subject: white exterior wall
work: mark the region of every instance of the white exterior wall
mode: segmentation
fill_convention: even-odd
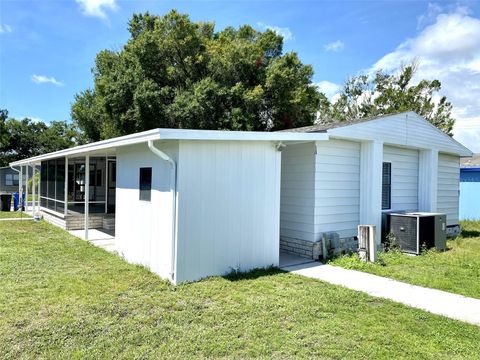
[[[391,163],[392,176],[391,195],[391,210],[418,211],[418,196],[419,162],[419,154],[418,150],[390,146],[384,145],[384,156],[383,161]]]
[[[315,168],[315,211],[314,215],[315,227],[315,239],[319,240],[324,232],[337,232],[341,238],[355,236],[357,235],[357,227],[359,223],[360,185],[360,143],[358,142],[332,139],[328,141],[320,141],[316,143]]]
[[[460,172],[459,157],[440,153],[438,159],[438,189],[437,208],[438,212],[447,214],[447,226],[452,225],[457,225],[459,222],[459,182]]]
[[[298,239],[310,241],[315,241],[315,225],[314,221],[315,201],[315,152],[316,150],[314,141],[306,143],[288,145],[281,154],[282,160],[281,174],[280,237],[283,239]]]
[[[471,156],[471,152],[462,145],[422,118],[413,112],[408,112],[389,116],[369,121],[328,130],[328,134],[332,137],[349,139],[363,141],[379,141],[393,145],[397,145],[421,149],[436,149],[441,152],[455,154],[461,154],[464,156]]]
[[[171,270],[171,236],[172,222],[171,169],[170,164],[162,160],[150,151],[146,143],[137,145],[122,147],[117,150],[116,200],[116,243],[118,251],[128,262],[142,264],[163,278],[169,278]],[[152,190],[150,202],[139,200],[139,171],[140,167],[152,167]],[[178,160],[178,142],[162,143],[158,141],[154,145],[174,158]]]
[[[245,271],[258,267],[277,266],[279,262],[279,218],[281,153],[276,150],[272,142],[236,141],[180,141],[177,190],[178,189],[177,269],[176,282],[196,280],[206,276],[226,274],[234,269]]]

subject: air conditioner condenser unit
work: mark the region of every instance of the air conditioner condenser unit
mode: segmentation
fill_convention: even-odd
[[[416,213],[396,214],[390,214],[390,233],[394,236],[396,243],[403,252],[419,255],[423,248],[435,248],[440,251],[446,250],[446,214],[417,212]]]

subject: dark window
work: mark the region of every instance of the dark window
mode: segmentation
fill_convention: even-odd
[[[102,185],[102,171],[101,169],[97,169],[96,173],[96,177],[95,184],[97,187],[101,187]]]
[[[6,174],[5,183],[6,186],[18,186],[19,184],[19,175],[17,174]]]
[[[116,183],[116,162],[112,162],[111,164],[110,162],[112,170],[111,173],[111,181],[112,183]]]
[[[151,200],[151,195],[152,173],[152,168],[140,168],[140,172],[139,187],[140,193],[139,198],[140,200],[149,201]]]
[[[391,208],[391,163],[385,162],[383,163],[382,172],[382,210],[389,209]]]

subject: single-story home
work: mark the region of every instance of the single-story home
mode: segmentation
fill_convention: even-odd
[[[473,153],[412,111],[374,119],[314,126],[282,132],[252,132],[158,129],[102,141],[14,162],[10,166],[30,174],[40,171],[40,202],[33,205],[43,213],[46,220],[68,229],[83,228],[87,239],[89,228],[101,227],[104,220],[114,218],[116,250],[128,261],[145,265],[154,272],[174,283],[196,280],[207,276],[279,265],[280,249],[308,257],[319,257],[324,239],[329,239],[329,248],[350,248],[356,240],[357,224],[371,224],[380,229],[382,212],[394,210],[414,210],[446,213],[448,225],[452,232],[458,228],[459,159]]]
[[[480,154],[476,153],[472,158],[462,158],[460,166],[460,220],[480,220]]]
[[[19,187],[19,173],[13,169],[9,167],[0,167],[0,193],[12,193],[18,191]]]

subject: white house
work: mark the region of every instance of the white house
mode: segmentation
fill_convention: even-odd
[[[305,255],[305,250],[318,256],[319,243],[326,234],[331,246],[339,250],[356,247],[357,224],[373,224],[380,230],[382,223],[382,213],[393,211],[420,211],[445,213],[447,217],[447,233],[452,235],[459,232],[459,167],[460,157],[471,157],[471,151],[412,111],[393,115],[344,123],[336,123],[286,130],[291,132],[314,133],[326,133],[329,140],[289,145],[282,154],[282,176],[280,232],[282,249]],[[377,243],[380,243],[381,230],[377,231]]]
[[[238,270],[245,271],[256,267],[279,266],[280,248],[307,257],[318,257],[322,239],[329,239],[329,246],[338,250],[355,246],[357,224],[374,224],[380,229],[382,210],[412,210],[445,212],[450,228],[458,227],[458,207],[459,157],[472,156],[470,151],[414,113],[410,112],[365,121],[304,128],[272,133],[158,129],[76,147],[15,162],[11,166],[29,177],[35,172],[41,172],[40,193],[40,203],[31,204],[42,211],[46,220],[68,229],[84,229],[88,239],[88,228],[102,227],[105,221],[114,221],[116,250],[128,261],[145,265],[161,276],[177,283]]]

